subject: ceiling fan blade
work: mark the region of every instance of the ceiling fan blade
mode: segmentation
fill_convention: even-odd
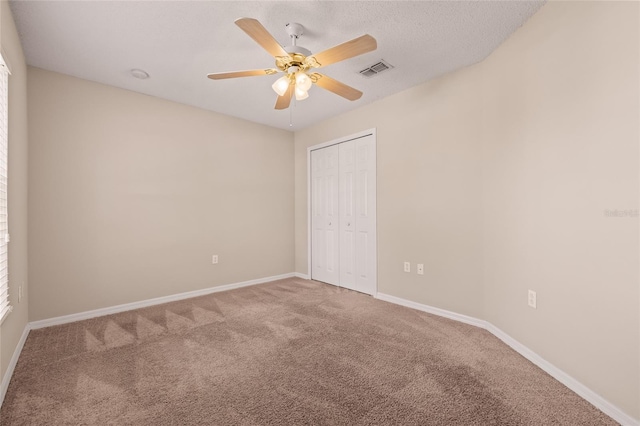
[[[367,34],[313,55],[307,58],[307,63],[309,66],[317,68],[328,65],[350,58],[375,50],[377,47],[377,41],[371,36]]]
[[[289,56],[289,54],[284,49],[264,27],[258,20],[251,18],[239,18],[234,22],[238,26],[261,46],[270,54],[274,57]]]
[[[243,77],[269,75],[277,74],[278,70],[276,69],[262,69],[260,70],[251,70],[231,72],[213,73],[207,75],[208,78],[215,80]]]
[[[325,75],[318,73],[313,73],[310,77],[315,84],[324,89],[332,92],[351,101],[354,101],[360,98],[363,94],[362,92],[355,89],[345,84],[331,78]]]
[[[278,96],[277,101],[276,99],[275,109],[278,110],[286,109],[289,107],[291,100],[293,92],[293,85],[289,85],[289,86],[286,93],[282,96]]]

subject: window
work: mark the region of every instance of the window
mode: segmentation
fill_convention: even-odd
[[[8,134],[8,80],[9,70],[2,56],[0,54],[0,324],[12,309],[9,300],[8,275],[8,244],[9,240],[8,227],[7,192]]]

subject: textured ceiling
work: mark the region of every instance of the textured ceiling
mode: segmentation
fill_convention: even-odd
[[[30,65],[230,115],[284,129],[297,130],[424,82],[440,75],[480,61],[486,57],[543,5],[543,1],[421,1],[417,2],[323,1],[250,2],[238,1],[17,1],[10,2],[27,60]],[[350,102],[318,87],[312,87],[307,100],[298,102],[289,110],[277,111],[273,109],[276,96],[270,86],[279,76],[265,76],[215,81],[206,78],[207,73],[273,67],[275,62],[266,52],[233,23],[239,17],[257,18],[283,46],[291,43],[284,29],[286,22],[300,22],[307,30],[298,43],[315,53],[367,33],[378,39],[378,50],[323,68],[321,72],[365,92],[360,101]],[[372,78],[364,78],[357,72],[382,59],[396,67]],[[152,76],[146,80],[133,79],[129,71],[135,68],[143,69]]]

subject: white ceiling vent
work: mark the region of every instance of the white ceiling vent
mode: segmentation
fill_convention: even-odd
[[[395,67],[381,59],[380,61],[358,72],[365,77],[370,78]]]

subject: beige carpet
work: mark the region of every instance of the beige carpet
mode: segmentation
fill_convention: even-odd
[[[1,425],[178,425],[199,424],[222,425],[385,425],[612,425],[616,423],[482,329],[477,328],[388,303],[358,293],[307,280],[289,279],[30,332],[0,412]]]

